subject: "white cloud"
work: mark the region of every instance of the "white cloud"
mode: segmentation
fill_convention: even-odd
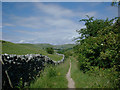
[[[0,26],[1,29],[3,27],[1,26]]]
[[[70,16],[74,16],[74,13],[69,9],[64,8],[57,5],[49,4],[37,3],[36,2],[35,7],[39,8],[37,9],[44,12],[47,14],[51,15],[55,17],[61,17],[65,16],[69,17]]]
[[[84,17],[86,15],[93,15],[91,16],[95,15],[94,16],[97,14],[94,10],[93,12],[79,11],[78,12],[65,8],[64,8],[58,5],[50,4],[36,3],[35,6],[38,10],[38,11],[42,11],[46,13],[47,14],[51,15],[55,17],[74,17],[72,16],[79,17]]]
[[[89,12],[84,12],[82,11],[76,12],[72,10],[64,8],[58,5],[49,4],[38,3],[34,4],[34,5],[36,12],[39,12],[39,16],[33,16],[25,17],[15,16],[11,16],[11,20],[18,26],[28,27],[30,28],[37,29],[49,27],[68,27],[72,26],[71,27],[75,25],[77,23],[75,22],[72,20],[71,19],[71,18],[76,17],[85,17],[85,15],[93,16],[97,16],[97,13],[95,11]],[[11,24],[6,23],[5,25],[8,26],[13,26],[12,22]],[[43,16],[41,15],[41,11],[46,15]]]
[[[25,17],[12,15],[12,16],[9,15],[12,21],[9,25],[9,23],[4,23],[4,26],[15,26],[28,28],[27,30],[23,29],[24,30],[13,30],[14,32],[18,32],[22,34],[20,35],[24,35],[24,37],[22,36],[18,38],[14,39],[13,40],[17,41],[15,42],[23,43],[27,42],[34,43],[38,43],[36,42],[42,43],[40,42],[45,43],[45,42],[48,43],[57,44],[72,43],[72,40],[74,36],[78,36],[78,33],[77,35],[76,30],[81,28],[85,25],[79,24],[78,25],[78,21],[72,21],[74,20],[70,18],[78,17],[82,17],[81,18],[85,16],[86,15],[93,16],[97,15],[97,13],[93,11],[94,12],[86,12],[81,11],[77,12],[66,8],[64,8],[58,5],[49,4],[37,3],[38,4],[34,4],[34,8],[38,15],[34,16]],[[44,16],[40,14],[43,13],[44,13]],[[14,38],[14,36],[12,36],[10,37]],[[29,29],[30,27],[30,31]],[[32,32],[31,30],[32,28]]]
[[[17,43],[24,43],[25,41],[26,40],[21,40]]]
[[[15,31],[18,32],[22,34],[23,35],[29,36],[27,37],[23,37],[19,38],[22,39],[26,41],[26,42],[37,43],[42,43],[40,42],[44,43],[59,44],[69,43],[73,43],[73,37],[77,37],[78,35],[76,32],[75,28],[74,27],[72,28],[65,29],[63,28],[55,30],[51,30],[43,32],[37,31],[32,31],[34,32],[23,30],[19,30]],[[29,37],[30,35],[32,37]]]

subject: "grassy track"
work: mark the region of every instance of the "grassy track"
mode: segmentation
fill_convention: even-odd
[[[112,88],[113,87],[113,83],[109,81],[111,80],[108,79],[108,76],[110,72],[104,71],[100,72],[96,72],[95,74],[95,72],[90,75],[89,73],[84,73],[78,69],[77,64],[77,62],[75,58],[71,57],[71,66],[72,64],[71,69],[71,76],[75,82],[76,89],[77,88]]]
[[[31,83],[30,88],[67,88],[68,80],[67,82],[66,75],[67,71],[68,73],[69,65],[69,60],[65,60],[65,62],[57,66],[50,66],[45,68],[44,73],[43,71],[40,77],[36,79],[36,81]]]
[[[62,59],[62,56],[56,55],[55,53],[53,54],[49,54],[43,49],[42,49],[36,45],[32,44],[17,44],[5,41],[5,42],[2,43],[2,53],[5,54],[3,53],[12,54],[24,55],[27,54],[40,54],[45,55],[49,57],[53,60],[56,60],[57,61]]]

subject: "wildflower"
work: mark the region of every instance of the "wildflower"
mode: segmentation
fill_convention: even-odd
[[[58,76],[60,76],[60,72],[59,71]]]

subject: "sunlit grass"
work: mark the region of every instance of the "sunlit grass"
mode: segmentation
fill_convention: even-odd
[[[92,72],[84,73],[78,69],[77,64],[78,63],[76,59],[72,57],[71,58],[71,66],[72,64],[71,69],[71,75],[73,79],[75,82],[76,89],[77,88],[112,88],[113,86],[113,82],[111,82],[110,78],[114,78],[114,76],[107,76],[110,75],[110,71],[109,73],[108,70],[103,70],[105,71],[102,70],[91,73]]]
[[[52,59],[57,61],[62,59],[62,56],[60,56],[54,53],[55,54],[49,54],[45,51],[47,50],[42,49],[39,47],[33,44],[22,44],[24,45],[20,44],[16,44],[9,42],[6,42],[2,43],[2,54],[6,53],[9,54],[25,55],[28,54],[40,54],[45,55],[51,58]]]
[[[30,88],[67,88],[68,82],[66,78],[66,73],[68,72],[69,66],[69,60],[65,60],[65,62],[57,66],[50,66],[45,68],[44,73],[43,71],[40,77],[36,79],[36,81],[31,83]]]

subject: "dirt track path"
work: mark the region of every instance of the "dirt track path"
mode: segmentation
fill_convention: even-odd
[[[71,59],[70,61],[70,65],[67,75],[66,73],[66,77],[68,81],[68,88],[75,88],[75,83],[71,77],[71,73],[70,75],[71,69]]]

